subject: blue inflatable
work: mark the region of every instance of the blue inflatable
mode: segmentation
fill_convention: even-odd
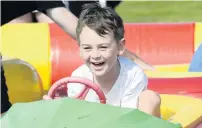
[[[194,54],[192,58],[192,60],[189,68],[189,72],[202,72],[202,42],[199,47]]]

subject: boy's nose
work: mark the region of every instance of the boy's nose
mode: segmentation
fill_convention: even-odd
[[[93,50],[91,56],[93,59],[100,58],[101,56],[99,51],[97,50]]]

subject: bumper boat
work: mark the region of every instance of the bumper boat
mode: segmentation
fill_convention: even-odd
[[[130,50],[138,55],[156,68],[156,71],[145,71],[149,79],[149,89],[159,92],[161,96],[162,102],[161,111],[162,115],[162,119],[174,123],[179,123],[184,128],[196,128],[202,121],[202,72],[188,72],[189,64],[194,53],[202,39],[200,35],[202,32],[202,23],[175,23],[159,24],[152,23],[150,24],[125,24],[126,32],[126,47]],[[78,47],[74,40],[55,24],[35,23],[37,24],[11,24],[1,27],[2,33],[1,52],[3,56],[12,57],[12,59],[3,60],[3,63],[9,91],[9,96],[12,103],[15,104],[21,102],[32,102],[41,100],[43,95],[48,93],[48,91],[55,82],[65,77],[70,76],[71,72],[84,62],[79,58]]]

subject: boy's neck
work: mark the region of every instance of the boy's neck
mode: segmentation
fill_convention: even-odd
[[[117,63],[113,66],[111,70],[103,76],[99,76],[99,77],[94,76],[94,82],[100,86],[105,93],[108,93],[111,89],[115,83],[118,78],[120,71],[120,65],[118,60],[117,59]]]

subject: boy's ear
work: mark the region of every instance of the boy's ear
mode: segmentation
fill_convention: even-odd
[[[77,42],[79,49],[79,56],[82,57],[82,51],[81,50],[79,41],[77,41]]]
[[[82,55],[83,57],[80,47],[79,50],[79,54],[82,59]]]
[[[80,43],[79,46],[79,56],[82,58],[83,57],[82,50],[80,46]]]
[[[119,49],[118,53],[119,57],[121,55],[123,55],[125,48],[125,39],[123,37],[119,42],[118,51]]]

